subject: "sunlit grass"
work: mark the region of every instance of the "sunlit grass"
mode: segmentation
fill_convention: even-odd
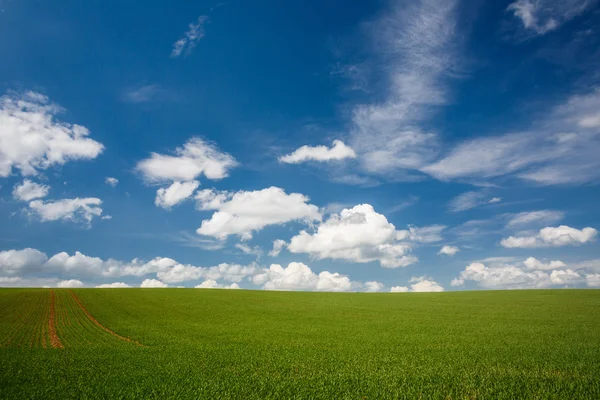
[[[344,294],[179,289],[79,289],[74,291],[98,321],[118,334],[142,342],[143,347],[117,340],[88,326],[64,337],[65,349],[0,348],[0,398],[277,398],[453,398],[533,398],[588,399],[600,397],[600,291],[584,290],[471,292],[450,293]],[[0,335],[12,326],[9,309],[22,310],[21,299],[35,299],[30,291],[0,290]]]

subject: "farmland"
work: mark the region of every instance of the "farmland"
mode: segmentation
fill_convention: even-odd
[[[556,290],[446,293],[346,294],[180,289],[1,289],[0,294],[0,398],[358,398],[583,398],[600,398],[600,290]]]

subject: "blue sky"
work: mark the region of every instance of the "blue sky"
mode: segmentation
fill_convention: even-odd
[[[52,3],[0,0],[0,185],[0,286],[144,286],[227,287],[256,289],[356,291],[423,291],[600,286],[600,250],[598,246],[600,158],[600,7],[595,0],[440,1],[322,2],[149,2],[142,8],[135,2]]]

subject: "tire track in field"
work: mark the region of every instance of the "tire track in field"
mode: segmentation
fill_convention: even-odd
[[[51,296],[50,305],[50,313],[48,323],[48,328],[50,339],[51,346],[54,348],[64,348],[62,343],[56,332],[55,319],[55,295],[54,290],[50,289]]]
[[[81,301],[72,290],[69,290],[74,299],[84,313],[93,324],[102,329],[113,336],[125,341],[133,343],[139,346],[143,346],[142,344],[134,340],[120,335],[101,324],[85,307]]]

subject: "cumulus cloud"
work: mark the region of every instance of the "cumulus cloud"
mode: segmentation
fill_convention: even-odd
[[[501,246],[508,248],[525,248],[548,247],[557,247],[569,245],[578,245],[593,241],[597,235],[597,230],[591,227],[587,227],[580,230],[564,225],[557,227],[548,227],[541,229],[537,235],[533,236],[524,236],[516,237],[512,236],[502,239]]]
[[[436,282],[430,278],[423,276],[421,277],[414,277],[408,282],[413,283],[410,287],[412,292],[440,292],[444,291],[444,288]]]
[[[21,250],[12,250],[0,251],[0,272],[7,274],[14,274],[37,268],[47,260],[46,254],[35,249],[30,248],[26,248]]]
[[[308,204],[309,198],[299,193],[288,194],[282,189],[276,186],[256,191],[241,191],[233,193],[208,190],[200,191],[196,197],[200,210],[217,210],[210,219],[202,221],[201,227],[197,229],[197,234],[223,239],[230,235],[237,235],[246,240],[251,238],[254,231],[258,231],[267,226],[287,223],[293,221],[309,222],[322,220],[318,207]]]
[[[210,279],[217,280],[222,279],[232,282],[239,282],[243,279],[254,274],[259,270],[255,264],[245,265],[223,263],[210,267],[195,266],[190,264],[182,264],[173,259],[165,257],[158,257],[146,262],[136,258],[128,262],[111,259],[105,260],[98,257],[90,257],[80,252],[70,255],[65,252],[58,253],[46,261],[46,255],[33,249],[27,249],[20,251],[10,251],[13,253],[0,253],[0,267],[4,257],[5,261],[4,265],[11,266],[11,270],[18,270],[27,264],[54,271],[63,271],[73,275],[112,277],[135,276],[142,276],[150,274],[156,274],[157,278],[166,283],[174,283],[202,279]]]
[[[119,181],[117,178],[111,177],[106,177],[105,179],[105,183],[113,187],[116,187]]]
[[[155,205],[163,208],[168,209],[192,196],[193,192],[197,189],[200,184],[199,181],[182,182],[176,181],[167,188],[161,188],[157,190],[155,201]]]
[[[57,287],[60,288],[78,288],[83,286],[83,284],[81,281],[73,279],[69,279],[71,280],[64,280],[57,283]]]
[[[240,289],[239,285],[235,283],[233,283],[229,285],[225,285],[217,283],[217,281],[210,279],[204,281],[200,284],[195,286],[195,288],[201,289],[206,288],[210,288],[231,289]]]
[[[334,140],[331,148],[324,146],[317,146],[313,147],[305,145],[299,148],[293,152],[287,155],[279,157],[279,161],[284,163],[295,164],[310,161],[317,161],[324,162],[342,160],[348,158],[356,158],[356,154],[352,148],[345,145],[341,140]]]
[[[186,32],[183,37],[175,42],[171,53],[171,57],[174,58],[179,57],[183,52],[186,56],[190,54],[192,50],[197,44],[205,35],[204,24],[208,21],[208,17],[203,15],[198,17],[197,21],[194,23],[190,23]]]
[[[131,286],[125,283],[121,282],[113,282],[115,283],[97,285],[96,288],[130,288]]]
[[[103,202],[97,198],[77,198],[73,199],[65,199],[48,201],[36,200],[29,202],[29,208],[30,214],[36,216],[43,222],[61,220],[69,220],[75,222],[84,221],[89,224],[94,217],[101,216],[103,210],[100,206]]]
[[[297,262],[291,262],[286,268],[278,264],[273,264],[268,268],[266,268],[252,278],[253,283],[257,285],[262,285],[263,289],[270,290],[298,290],[321,291],[332,291],[337,292],[350,291],[359,284],[351,282],[348,277],[337,273],[331,273],[326,271],[316,274],[305,264]]]
[[[383,283],[375,281],[369,281],[364,283],[363,287],[363,291],[368,292],[378,292],[382,291],[385,286]]]
[[[564,218],[564,213],[560,211],[552,210],[540,210],[538,211],[524,212],[516,214],[511,216],[507,223],[507,227],[511,228],[514,227],[518,227],[526,225],[538,224],[545,225],[551,224],[559,221]]]
[[[444,288],[436,282],[430,278],[425,276],[420,277],[412,277],[409,282],[413,284],[409,286],[397,286],[391,287],[390,292],[398,292],[396,293],[405,292],[440,292],[444,291]]]
[[[136,167],[142,174],[146,180],[152,183],[159,183],[181,181],[190,182],[203,175],[212,180],[218,180],[227,177],[231,168],[235,167],[237,163],[233,157],[229,154],[220,152],[216,146],[199,138],[192,138],[185,143],[183,147],[179,147],[175,149],[174,155],[165,155],[152,152],[150,157],[139,162]]]
[[[528,270],[552,270],[561,268],[566,267],[565,263],[559,260],[550,261],[549,263],[545,263],[533,257],[528,257],[523,263]]]
[[[393,224],[389,223],[384,215],[377,213],[370,204],[362,204],[349,209],[345,209],[339,214],[332,214],[329,219],[319,225],[315,233],[311,234],[304,230],[291,239],[288,249],[293,253],[306,253],[318,259],[330,258],[335,259],[343,259],[363,263],[377,261],[384,267],[389,268],[403,267],[417,262],[417,258],[407,254],[411,249],[410,244],[399,242],[409,237],[409,231],[397,231]]]
[[[445,255],[452,256],[459,252],[459,248],[455,246],[445,245],[444,244],[438,253],[440,255]]]
[[[274,257],[278,256],[283,248],[288,244],[285,241],[280,239],[277,239],[273,241],[273,246],[272,250],[268,253],[269,256]]]
[[[169,284],[167,284],[155,279],[146,279],[140,284],[140,288],[167,288]]]
[[[530,258],[524,261],[527,271],[517,265],[504,264],[506,265],[487,266],[480,262],[475,262],[468,265],[452,283],[453,287],[462,285],[467,281],[472,281],[482,288],[493,289],[511,289],[534,288],[544,288],[559,285],[574,285],[584,281],[584,277],[571,269],[555,269],[550,272],[544,271],[549,269],[550,265],[546,265],[534,259]],[[554,266],[558,268],[566,267],[563,263],[554,261]]]
[[[600,287],[600,274],[590,274],[586,276],[586,284],[591,287]]]
[[[13,198],[23,201],[30,201],[37,198],[41,198],[46,197],[50,189],[50,186],[36,183],[26,178],[20,185],[15,185],[12,192]]]
[[[85,159],[92,159],[98,156],[103,150],[103,145],[89,138],[89,132],[86,127],[75,124],[71,124],[55,120],[55,116],[61,112],[62,108],[50,102],[46,96],[32,91],[18,95],[14,94],[0,97],[0,177],[8,177],[14,169],[19,170],[23,176],[36,175],[39,170],[44,170],[56,165],[64,165],[68,160]]]
[[[519,18],[524,28],[536,35],[543,35],[558,28],[563,24],[581,14],[592,6],[597,0],[516,0],[508,6],[507,11],[512,12],[515,17]]]

